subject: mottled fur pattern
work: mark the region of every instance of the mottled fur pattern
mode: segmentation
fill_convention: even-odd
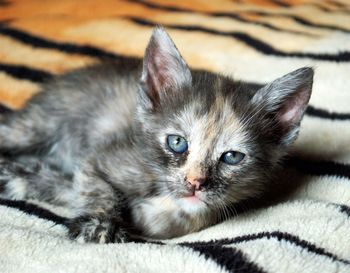
[[[190,70],[166,32],[160,28],[156,28],[146,50],[143,65],[136,61],[114,63],[110,62],[66,74],[47,84],[40,93],[32,98],[23,110],[3,115],[0,127],[0,149],[6,157],[1,162],[0,195],[5,198],[22,199],[35,199],[72,207],[77,216],[70,223],[70,237],[82,242],[126,242],[129,237],[126,227],[132,226],[144,235],[156,238],[169,238],[200,230],[219,221],[231,206],[245,199],[255,197],[264,191],[289,147],[297,137],[301,119],[311,94],[313,72],[311,68],[302,68],[260,88],[237,82],[228,77],[211,73]],[[166,144],[167,135],[180,135],[188,141],[189,150],[182,154],[173,153]],[[188,177],[205,177],[201,190],[196,191],[196,202],[189,201]],[[235,166],[222,162],[222,155],[228,151],[238,151],[245,154],[244,160]],[[121,212],[124,205],[129,213],[128,222]]]

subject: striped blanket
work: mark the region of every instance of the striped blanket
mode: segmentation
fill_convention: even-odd
[[[265,83],[302,66],[313,66],[315,70],[314,89],[309,108],[303,121],[300,136],[279,180],[271,186],[271,195],[253,209],[247,209],[234,218],[199,232],[171,240],[102,245],[82,244],[68,240],[64,219],[70,215],[67,210],[36,202],[0,200],[0,272],[272,272],[350,272],[350,2],[346,0],[219,0],[215,1],[195,0],[103,0],[69,0],[51,1],[29,0],[0,0],[0,102],[12,109],[20,109],[32,95],[40,91],[40,84],[57,74],[97,62],[105,57],[117,59],[141,58],[153,27],[159,23],[167,29],[185,58],[192,67],[232,75],[237,79],[257,83]]]

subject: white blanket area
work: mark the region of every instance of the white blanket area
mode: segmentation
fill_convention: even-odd
[[[80,244],[67,239],[67,230],[63,223],[63,219],[56,215],[69,216],[69,212],[33,202],[27,203],[19,201],[3,201],[0,207],[0,272],[136,272],[292,272],[350,272],[350,208],[340,204],[350,204],[349,180],[342,178],[305,176],[303,183],[284,201],[271,206],[249,211],[237,217],[197,233],[187,235],[181,238],[160,242],[116,244],[101,245],[93,244]],[[49,213],[43,206],[57,213],[57,215]]]

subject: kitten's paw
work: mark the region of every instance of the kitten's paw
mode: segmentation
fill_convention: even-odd
[[[114,238],[114,242],[117,243],[125,243],[130,241],[131,239],[128,233],[125,228],[120,227],[115,231]]]
[[[69,237],[74,240],[81,243],[90,243],[88,242],[97,243],[101,243],[101,244],[114,242],[123,243],[128,241],[128,234],[123,228],[119,227],[112,221],[108,219],[101,219],[93,217],[79,217],[72,220],[69,224]]]

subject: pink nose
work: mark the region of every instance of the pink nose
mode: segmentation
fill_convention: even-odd
[[[189,187],[192,191],[198,191],[202,190],[202,187],[205,181],[205,177],[187,177],[186,180]]]

